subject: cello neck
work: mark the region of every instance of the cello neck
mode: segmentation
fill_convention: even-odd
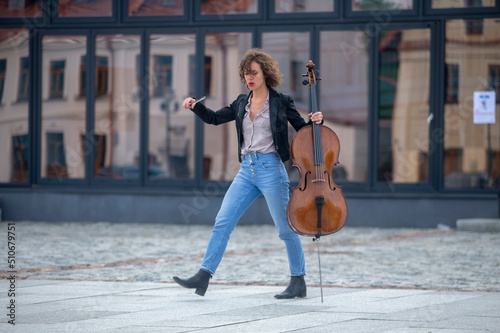
[[[314,160],[314,165],[323,165],[323,157],[321,139],[320,129],[320,125],[313,122],[312,127],[313,125],[313,138]],[[318,111],[317,100],[317,88],[315,83],[310,84],[310,108],[312,115]]]

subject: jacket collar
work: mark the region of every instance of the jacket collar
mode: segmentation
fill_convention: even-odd
[[[267,88],[269,89],[269,105],[270,119],[273,124],[276,120],[277,118],[277,105],[276,100],[279,96],[279,93],[275,90],[271,88]],[[238,111],[238,115],[237,115],[240,120],[244,120],[243,119],[245,112],[245,105],[246,107],[248,101],[252,94],[251,90],[246,96],[243,101],[240,101],[239,109]]]

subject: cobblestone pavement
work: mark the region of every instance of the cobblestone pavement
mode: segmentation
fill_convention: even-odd
[[[36,280],[40,279],[102,281],[155,282],[172,282],[172,275],[187,277],[198,271],[211,231],[211,226],[145,224],[16,222],[16,266],[19,279]],[[357,287],[477,291],[500,291],[500,233],[483,233],[456,231],[452,229],[390,229],[345,227],[338,233],[320,238],[320,246],[323,287]],[[274,227],[270,225],[236,226],[221,264],[211,283],[224,284],[286,285],[289,279],[289,272],[285,248]],[[317,245],[311,238],[303,237],[303,245],[306,253],[307,285],[314,286],[319,284]],[[7,223],[3,221],[0,225],[0,247],[7,257]],[[3,277],[7,276],[6,260],[1,260],[0,270]]]

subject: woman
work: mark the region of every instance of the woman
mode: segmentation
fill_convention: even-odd
[[[306,296],[305,271],[305,262],[301,241],[298,235],[291,230],[286,220],[286,210],[289,198],[289,180],[283,163],[290,158],[290,149],[288,139],[288,121],[297,131],[311,122],[321,123],[323,118],[321,112],[310,114],[311,120],[307,124],[297,111],[291,98],[274,90],[280,83],[282,75],[275,60],[261,49],[251,49],[246,53],[239,66],[240,79],[250,90],[249,95],[242,94],[230,105],[215,112],[198,103],[192,98],[186,98],[183,103],[184,108],[190,109],[206,123],[216,125],[235,120],[238,139],[238,151],[241,168],[227,191],[218,214],[201,268],[195,275],[187,279],[173,278],[180,285],[187,288],[195,288],[198,295],[204,296],[210,279],[215,272],[222,258],[230,235],[243,213],[258,196],[263,193],[280,238],[286,246],[291,276],[290,282],[285,291],[274,296],[280,299],[285,299]]]

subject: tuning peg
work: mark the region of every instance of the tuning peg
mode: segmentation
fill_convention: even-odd
[[[314,72],[314,74],[316,78],[316,80],[321,80],[321,78],[319,74],[319,70],[315,69]]]

